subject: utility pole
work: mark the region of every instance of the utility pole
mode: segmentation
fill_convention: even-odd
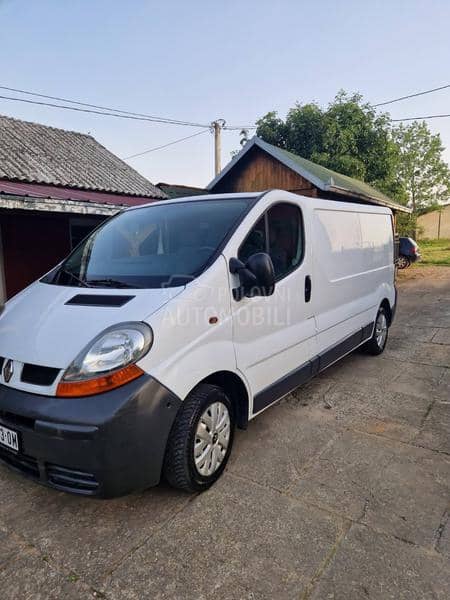
[[[215,176],[219,174],[221,170],[221,131],[225,125],[226,121],[223,119],[217,119],[211,123],[211,128],[214,133],[214,144]]]

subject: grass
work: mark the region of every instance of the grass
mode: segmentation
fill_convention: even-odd
[[[422,259],[417,265],[437,265],[450,266],[450,239],[438,239],[425,241],[425,240],[418,242],[421,255],[422,255]]]

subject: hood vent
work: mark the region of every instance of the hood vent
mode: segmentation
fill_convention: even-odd
[[[64,304],[69,305],[87,306],[96,307],[120,307],[124,305],[134,298],[135,296],[126,295],[82,294],[78,294],[70,299]]]

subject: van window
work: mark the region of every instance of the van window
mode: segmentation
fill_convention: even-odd
[[[214,200],[182,201],[145,207],[124,212],[108,221],[83,241],[54,274],[51,281],[44,279],[46,283],[77,286],[84,285],[96,287],[140,287],[144,288],[163,287],[172,287],[185,284],[200,274],[219,250],[221,245],[250,208],[252,200],[247,198],[223,199]]]
[[[301,213],[299,208],[293,204],[281,203],[269,208],[268,215],[269,249],[269,254],[274,265],[276,279],[280,279],[296,268],[300,263],[303,257],[302,222]]]
[[[252,228],[239,250],[238,257],[244,263],[254,254],[261,252],[267,252],[266,227],[266,218],[265,213],[258,221],[254,227]]]
[[[271,257],[274,267],[276,280],[280,279],[295,269],[302,262],[304,247],[302,217],[299,207],[289,203],[280,203],[271,207],[259,220],[251,230],[239,249],[238,258],[245,263],[250,256],[258,252],[267,252]]]

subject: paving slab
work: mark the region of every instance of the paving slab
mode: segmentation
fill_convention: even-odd
[[[440,386],[442,386],[443,393],[446,395],[445,400],[450,402],[450,365],[445,371],[445,372],[442,377],[440,382]]]
[[[445,556],[450,560],[450,503],[448,508],[442,517],[441,525],[437,533],[435,547],[437,551]],[[450,567],[450,561],[449,563],[449,569]]]
[[[202,600],[221,596],[221,590],[228,589],[226,597],[238,599],[245,589],[244,597],[292,599],[300,596],[331,551],[345,526],[342,520],[242,478],[227,474],[209,491],[196,498],[162,530],[158,532],[116,570],[112,574],[105,584],[105,589],[114,598],[133,599],[150,598],[154,599],[177,598]]]
[[[359,382],[338,382],[328,391],[325,402],[321,405],[305,408],[305,416],[310,412],[316,412],[316,418],[322,418],[325,423],[333,423],[370,433],[404,441],[411,441],[417,435],[433,400],[426,394],[418,394],[404,393],[395,390],[395,385],[390,380],[380,381],[376,385],[369,379],[364,379]]]
[[[448,368],[450,364],[450,346],[439,344],[423,342],[417,342],[413,343],[409,340],[402,337],[393,337],[389,342],[384,353],[384,358],[389,358],[395,361],[407,361],[419,364],[438,366]]]
[[[368,524],[375,530],[380,530],[409,542],[432,548],[442,516],[450,502],[450,462],[447,458],[421,448],[416,448],[351,431],[346,431],[330,445],[308,469],[299,483],[291,487],[290,492],[311,504],[333,511],[352,520]]]
[[[314,418],[314,415],[305,415],[303,409],[305,402],[313,402],[308,394],[299,404],[298,399],[291,397],[282,404],[270,408],[257,419],[251,422],[247,431],[237,433],[236,445],[228,467],[231,472],[262,484],[281,490],[287,490],[294,481],[298,481],[303,470],[313,458],[323,451],[329,441],[339,435],[333,426],[329,426],[321,419]]]
[[[400,445],[393,452],[393,458],[382,472],[373,487],[373,494],[366,507],[362,521],[375,530],[384,532],[411,543],[430,549],[434,547],[442,518],[450,503],[450,461],[443,457],[427,450],[419,449],[410,450]]]
[[[450,572],[448,561],[436,553],[426,551],[419,547],[404,543],[390,536],[379,534],[364,526],[354,525],[342,542],[334,558],[325,570],[310,596],[311,600],[447,600],[450,596]]]
[[[441,329],[434,327],[425,327],[417,325],[411,325],[408,317],[407,324],[397,324],[396,319],[393,326],[389,332],[389,339],[400,338],[406,341],[415,343],[418,342],[434,342],[436,336]]]
[[[420,431],[414,441],[417,444],[436,451],[446,453],[450,457],[450,397],[448,401],[436,401],[433,405]]]
[[[431,341],[434,343],[439,344],[450,345],[450,327],[446,328],[443,328],[437,329],[435,334],[434,335],[431,340],[427,340],[427,341]]]
[[[374,437],[369,437],[357,432],[345,431],[310,466],[308,470],[304,472],[302,480],[292,486],[289,490],[291,494],[300,498],[309,503],[337,513],[348,519],[358,520],[363,518],[366,504],[371,498],[381,471],[385,469],[392,457],[391,453],[385,450],[384,441]]]
[[[35,545],[45,556],[51,556],[54,564],[69,571],[74,572],[94,585],[98,584],[110,570],[126,556],[145,541],[151,534],[189,501],[190,496],[176,491],[163,485],[148,491],[113,500],[105,501],[71,495],[45,488],[31,482],[26,482],[31,492],[16,499],[16,508],[11,506],[7,514],[3,514],[3,519],[7,526],[29,543]]]
[[[69,600],[79,600],[83,598],[95,598],[95,590],[81,581],[77,575],[69,573],[61,573],[53,568],[46,559],[33,550],[22,550],[5,566],[0,571],[0,586],[2,598],[10,600],[59,600],[63,598]]]

